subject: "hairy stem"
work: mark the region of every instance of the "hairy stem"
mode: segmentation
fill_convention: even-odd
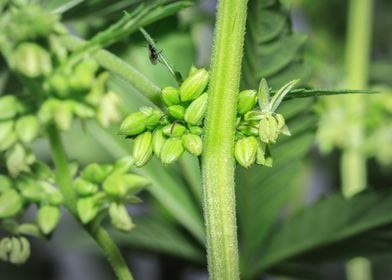
[[[50,125],[47,130],[49,140],[53,158],[56,168],[56,180],[59,186],[60,190],[64,197],[65,202],[64,203],[67,210],[77,218],[76,201],[76,196],[72,184],[72,180],[65,152],[63,147],[58,129],[54,125]],[[116,275],[119,280],[132,280],[133,278],[118,248],[107,233],[102,227],[90,224],[83,227],[86,228],[85,229],[101,248],[108,261],[112,267]]]
[[[348,32],[346,51],[347,85],[352,88],[363,89],[367,86],[368,78],[368,70],[371,38],[372,18],[372,0],[351,0],[349,5]],[[350,140],[348,146],[344,149],[341,161],[341,166],[343,193],[346,197],[350,197],[365,188],[367,183],[366,157],[363,153],[364,137],[364,120],[366,108],[366,96],[362,95],[355,95],[344,98],[344,100],[350,122],[348,129]],[[366,259],[360,258],[355,258],[346,265],[347,279],[352,280],[368,280],[372,279],[370,262]]]
[[[203,204],[206,227],[208,264],[210,279],[223,279],[227,280],[239,279],[239,265],[235,208],[235,186],[234,179],[235,163],[233,153],[237,103],[237,95],[239,87],[245,28],[247,0],[219,0],[215,32],[209,91],[208,107],[205,128],[205,147],[202,159],[203,185]]]

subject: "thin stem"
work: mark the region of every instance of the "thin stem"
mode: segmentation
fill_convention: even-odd
[[[72,180],[66,155],[63,147],[58,129],[54,125],[50,125],[47,130],[49,140],[53,158],[56,168],[56,180],[59,186],[60,190],[64,197],[64,204],[68,211],[76,217],[77,217],[76,202],[77,197],[72,186]],[[101,248],[108,261],[112,267],[116,275],[119,280],[132,280],[133,278],[118,248],[107,233],[103,228],[92,224],[84,226],[85,229]]]
[[[160,95],[162,90],[150,80],[137,70],[113,54],[105,50],[98,50],[93,53],[93,56],[100,65],[112,73],[120,77],[134,86],[137,90],[143,94],[155,104],[160,107],[161,101]],[[82,39],[72,36],[62,36],[62,42],[67,49],[71,50],[75,50],[83,46],[87,42]]]
[[[158,58],[158,59],[161,63],[165,65],[165,66],[169,71],[172,75],[179,85],[181,85],[183,81],[181,74],[177,71],[175,69],[167,60],[163,54],[162,51],[158,51],[157,46],[156,46],[154,41],[150,35],[149,35],[145,29],[141,28],[139,28],[140,32],[142,33],[146,40],[153,49]]]
[[[351,0],[349,6],[348,29],[346,52],[347,82],[346,86],[359,89],[363,89],[367,86],[368,80],[368,69],[370,57],[370,49],[372,22],[372,0]],[[363,153],[364,137],[364,118],[366,110],[366,96],[359,95],[355,95],[344,98],[350,125],[348,129],[349,143],[343,152],[341,160],[341,169],[343,192],[347,198],[365,189],[367,182],[366,157]],[[368,280],[372,278],[370,262],[366,259],[362,258],[355,258],[346,265],[347,279],[352,280]]]
[[[235,208],[235,186],[234,179],[235,163],[233,154],[234,146],[234,138],[236,115],[237,95],[239,88],[241,65],[245,28],[247,0],[219,0],[215,33],[209,90],[209,100],[206,118],[205,147],[202,159],[203,185],[203,204],[206,227],[208,264],[210,279],[223,279],[228,280],[239,279],[239,265]]]

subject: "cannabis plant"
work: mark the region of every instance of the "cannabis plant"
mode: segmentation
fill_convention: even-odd
[[[294,184],[302,165],[302,159],[312,146],[317,119],[312,107],[317,96],[353,93],[373,93],[362,89],[314,89],[308,82],[310,68],[303,57],[305,34],[293,32],[288,8],[278,0],[218,0],[211,60],[202,65],[191,62],[180,71],[175,66],[182,63],[174,56],[169,60],[145,28],[159,25],[159,21],[180,12],[184,15],[198,12],[191,1],[131,1],[118,6],[108,1],[59,3],[55,1],[43,6],[37,1],[14,0],[0,2],[0,50],[5,64],[1,69],[6,78],[1,85],[0,110],[0,224],[6,235],[0,240],[0,260],[17,264],[25,263],[30,254],[29,237],[50,239],[60,221],[61,207],[69,212],[102,250],[118,279],[134,279],[115,241],[121,239],[135,247],[171,253],[196,263],[207,264],[210,279],[255,279],[266,272],[298,276],[312,272],[308,262],[382,253],[374,241],[385,242],[380,234],[392,222],[392,191],[365,191],[348,200],[337,192],[294,214],[281,211],[299,190]],[[66,152],[62,135],[71,129],[74,122],[79,120],[87,134],[92,134],[113,157],[113,162],[78,164]],[[152,63],[152,67],[162,64],[160,75],[172,74],[172,82],[159,86],[148,76],[122,58],[121,43],[130,37],[138,43],[142,37],[147,47],[143,59]],[[138,194],[146,188],[164,214],[154,211],[142,218],[132,219],[126,206],[142,202]],[[97,22],[85,32],[78,24],[78,16],[106,15],[108,19]],[[46,162],[38,156],[34,143],[40,138],[47,139],[52,157]],[[27,218],[25,213],[32,208],[37,210],[34,219]],[[107,232],[107,220],[113,228],[123,233]],[[132,100],[129,108],[123,104],[126,99]],[[156,219],[155,215],[165,216],[168,220]],[[127,89],[125,97],[119,84]],[[144,98],[141,107],[139,97]]]

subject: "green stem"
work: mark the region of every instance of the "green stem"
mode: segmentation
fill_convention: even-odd
[[[363,89],[367,86],[368,80],[368,73],[372,23],[372,0],[351,0],[349,6],[348,29],[346,52],[347,82],[346,86],[359,89]],[[364,119],[366,111],[366,96],[362,95],[353,95],[344,99],[350,126],[348,128],[349,142],[342,155],[341,162],[341,168],[343,192],[347,198],[365,189],[367,182],[366,157],[363,153],[364,140]],[[347,279],[352,280],[367,280],[372,279],[370,262],[366,259],[360,258],[355,258],[346,265]]]
[[[56,180],[59,186],[60,190],[64,197],[64,204],[68,211],[77,218],[76,202],[77,198],[72,186],[72,180],[67,159],[62,143],[58,129],[54,125],[50,125],[47,130],[49,140],[53,158],[56,168]],[[91,224],[84,226],[85,229],[101,248],[108,261],[112,267],[119,280],[132,280],[133,278],[118,248],[107,233],[102,227]]]
[[[93,56],[100,65],[107,70],[116,75],[117,75],[134,86],[137,90],[143,94],[159,107],[161,103],[160,93],[161,95],[161,89],[150,80],[137,70],[113,54],[105,50],[98,50],[93,53]],[[66,48],[72,51],[77,49],[87,42],[74,36],[62,36],[62,42]]]
[[[203,185],[203,204],[206,227],[209,279],[223,279],[228,280],[239,279],[239,265],[235,208],[235,185],[234,181],[235,163],[233,153],[237,103],[237,95],[239,88],[241,65],[245,28],[247,0],[219,0],[215,32],[209,91],[209,98],[205,128],[205,147],[202,159]]]

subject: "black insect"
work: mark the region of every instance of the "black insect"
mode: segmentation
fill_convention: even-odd
[[[161,51],[158,51],[153,44],[148,44],[149,56],[149,58],[152,64],[155,65],[159,62],[160,55]]]

